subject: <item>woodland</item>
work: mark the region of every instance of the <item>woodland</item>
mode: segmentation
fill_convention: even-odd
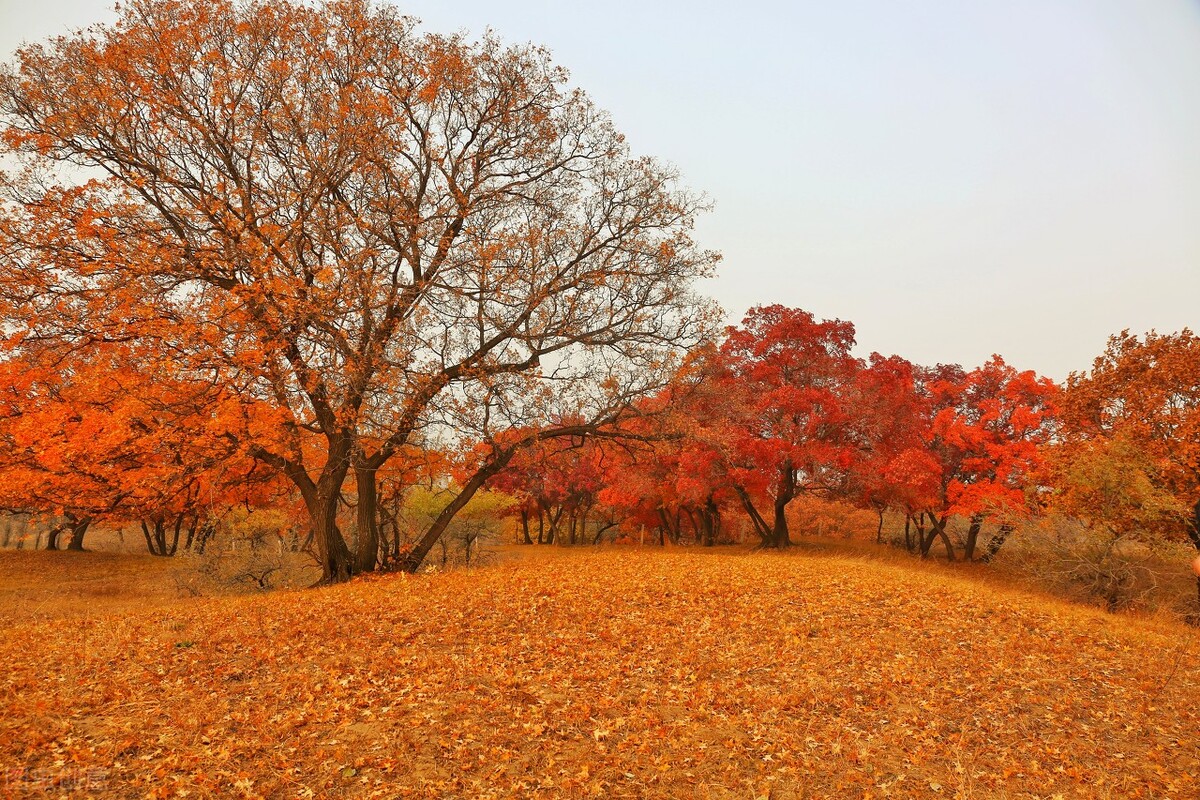
[[[738,326],[720,329],[720,311],[693,288],[720,260],[689,234],[705,202],[656,159],[632,156],[625,139],[541,48],[425,33],[386,5],[143,1],[126,5],[117,23],[23,48],[0,77],[4,170],[0,226],[0,308],[5,334],[0,371],[0,508],[42,526],[46,548],[84,549],[92,526],[128,526],[155,556],[203,550],[234,514],[260,513],[253,528],[315,558],[325,584],[384,569],[416,571],[463,526],[465,508],[483,502],[527,543],[744,542],[775,550],[793,543],[794,501],[878,514],[877,535],[923,557],[992,562],[1016,533],[1053,518],[1088,549],[1082,578],[1110,608],[1124,604],[1133,582],[1127,556],[1167,542],[1200,548],[1200,344],[1191,332],[1114,335],[1093,364],[1058,384],[995,358],[980,366],[918,365],[897,356],[856,356],[853,324],[779,306],[753,307]],[[1175,550],[1174,570],[1187,571],[1186,549]]]
[[[995,356],[980,365],[918,364],[896,355],[858,353],[854,324],[781,305],[754,306],[734,325],[696,288],[721,262],[692,235],[709,202],[658,159],[636,155],[612,122],[540,47],[426,32],[388,5],[352,0],[130,0],[114,23],[22,47],[0,71],[0,602],[10,615],[0,689],[4,792],[44,796],[47,790],[137,796],[1182,797],[1197,789],[1195,627],[1200,621],[1200,338],[1191,332],[1115,332],[1092,362],[1059,383]],[[145,552],[103,553],[116,535]]]

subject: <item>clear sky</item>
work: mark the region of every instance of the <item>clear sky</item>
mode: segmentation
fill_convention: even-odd
[[[972,367],[997,351],[1011,363],[1059,378],[1090,365],[1111,332],[1200,328],[1200,2],[1196,0],[912,0],[706,3],[665,0],[558,2],[547,0],[413,0],[397,4],[433,30],[480,32],[490,26],[508,41],[544,44],[627,135],[635,149],[677,165],[690,186],[710,194],[716,209],[699,224],[698,239],[725,254],[720,277],[706,287],[736,321],[750,305],[779,302],[855,322],[862,351],[897,353],[921,363],[956,362]],[[5,57],[20,43],[112,17],[111,0],[0,0],[0,51]]]

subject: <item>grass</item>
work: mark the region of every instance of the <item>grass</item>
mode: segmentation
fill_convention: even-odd
[[[175,602],[180,594],[174,577],[178,571],[178,562],[168,558],[107,552],[33,551],[0,550],[0,618],[8,625],[38,621],[87,618],[118,613],[137,614]]]
[[[591,797],[730,798],[863,797],[1063,798],[1192,797],[1200,796],[1200,651],[1195,630],[1165,621],[1120,617],[969,579],[938,567],[803,550],[789,555],[638,550],[566,551],[544,548],[532,559],[512,559],[472,572],[380,578],[328,589],[233,598],[171,599],[168,575],[158,563],[119,557],[69,562],[80,554],[0,554],[4,600],[44,609],[14,617],[0,645],[0,764],[11,765],[0,790],[16,796],[207,797]],[[89,592],[99,605],[77,615],[75,604],[46,604],[59,590]],[[17,601],[22,574],[31,600]]]

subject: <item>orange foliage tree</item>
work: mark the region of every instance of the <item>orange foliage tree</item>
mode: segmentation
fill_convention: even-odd
[[[1200,551],[1200,338],[1187,329],[1173,334],[1146,333],[1142,338],[1125,331],[1110,338],[1105,352],[1094,361],[1091,371],[1070,374],[1063,397],[1064,440],[1059,500],[1068,510],[1088,520],[1115,527],[1124,532],[1168,533],[1176,530]],[[1200,575],[1196,587],[1200,601]]]
[[[355,474],[360,506],[371,507],[377,473],[429,429],[456,430],[462,419],[476,441],[493,441],[504,429],[573,416],[596,426],[633,398],[663,384],[675,353],[707,334],[710,316],[688,286],[708,273],[717,256],[695,247],[688,232],[703,201],[678,186],[675,174],[649,158],[632,158],[623,137],[540,48],[422,33],[388,6],[350,0],[323,3],[132,0],[113,24],[18,50],[15,66],[0,73],[0,127],[8,156],[24,166],[8,175],[0,235],[12,286],[37,287],[14,317],[34,327],[80,329],[89,336],[153,341],[194,375],[216,376],[247,399],[275,407],[275,425],[239,439],[242,451],[286,474],[305,502],[327,583],[376,566],[377,514],[364,513],[355,553],[335,523],[343,484]]]
[[[220,386],[158,371],[149,374],[143,367],[138,349],[128,343],[110,343],[86,348],[86,357],[61,341],[13,344],[0,366],[0,508],[61,520],[52,526],[49,547],[55,549],[59,532],[70,531],[69,549],[82,549],[87,528],[94,522],[139,522],[152,555],[173,555],[184,533],[187,547],[212,519],[234,503],[259,502],[270,493],[271,472],[241,456],[230,440],[229,425],[245,425],[245,409]]]

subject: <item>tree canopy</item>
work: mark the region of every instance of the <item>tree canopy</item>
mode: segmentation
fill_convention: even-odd
[[[689,231],[704,200],[680,187],[674,172],[648,157],[633,157],[622,135],[541,48],[425,33],[389,7],[351,0],[321,3],[133,0],[113,24],[23,48],[0,76],[0,128],[8,157],[19,161],[4,178],[0,252],[5,260],[4,311],[15,353],[31,340],[55,337],[78,344],[125,339],[154,342],[164,370],[185,373],[274,408],[273,425],[251,427],[232,415],[220,434],[286,475],[304,497],[329,582],[373,565],[373,556],[355,559],[335,523],[338,495],[351,470],[365,482],[424,430],[453,431],[487,440],[512,427],[570,417],[589,426],[612,420],[635,398],[663,384],[678,353],[707,334],[712,316],[690,287],[717,259],[694,244]]]

